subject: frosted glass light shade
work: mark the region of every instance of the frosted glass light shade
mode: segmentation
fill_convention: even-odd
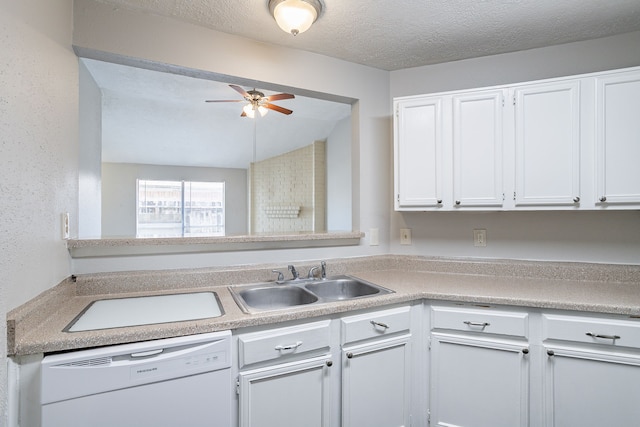
[[[278,25],[282,30],[295,36],[308,30],[318,17],[320,3],[316,1],[294,0],[282,0],[278,1],[270,0],[270,9]]]

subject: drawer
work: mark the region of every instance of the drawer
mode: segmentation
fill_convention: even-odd
[[[311,352],[329,351],[330,345],[330,320],[305,324],[238,335],[239,359],[240,368],[251,364],[284,358],[289,358],[296,355],[303,355],[308,356]]]
[[[345,317],[341,319],[342,339],[342,344],[373,338],[391,335],[403,332],[409,332],[411,321],[410,307],[408,306]]]
[[[542,335],[543,341],[547,339],[569,341],[593,344],[606,344],[618,346],[640,348],[640,321],[602,318],[589,316],[557,315],[551,314],[543,314],[542,319]]]
[[[432,306],[431,313],[432,329],[444,329],[479,333],[504,335],[528,338],[529,316],[527,312],[506,311],[491,309],[479,309],[456,307],[448,307]]]

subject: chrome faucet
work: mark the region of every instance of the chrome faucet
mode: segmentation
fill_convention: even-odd
[[[326,263],[325,261],[321,261],[321,277],[322,279],[326,279]]]
[[[276,280],[276,284],[277,282],[279,284],[284,282],[284,276],[282,272],[274,269],[275,270],[272,270],[273,273],[277,273],[278,275]]]
[[[315,272],[319,267],[317,266],[313,266],[309,271],[307,277],[309,279],[314,279],[315,277]]]
[[[293,280],[295,280],[299,279],[299,274],[293,265],[289,265],[288,267],[289,271],[291,271],[293,278]]]

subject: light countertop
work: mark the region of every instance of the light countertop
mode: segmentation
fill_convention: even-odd
[[[450,301],[519,306],[533,308],[571,310],[628,316],[640,318],[640,266],[563,263],[545,263],[501,261],[454,260],[389,255],[327,261],[329,275],[349,274],[393,290],[393,294],[336,302],[310,305],[256,314],[246,314],[240,310],[228,289],[228,285],[274,280],[271,269],[283,266],[268,265],[163,272],[117,273],[72,277],[7,314],[8,338],[8,354],[17,356],[124,343],[256,326],[330,315],[356,310],[423,300]],[[76,332],[63,332],[64,328],[92,302],[98,299],[205,291],[216,292],[224,312],[223,316],[196,320]],[[301,262],[300,271],[315,264]]]

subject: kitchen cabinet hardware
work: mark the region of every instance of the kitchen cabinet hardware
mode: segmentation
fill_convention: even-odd
[[[371,320],[370,323],[375,327],[380,327],[386,329],[390,328],[389,327],[387,324],[380,322],[376,322],[378,321]]]
[[[351,352],[347,352],[346,355],[346,356],[348,359],[352,359],[354,356],[355,355]]]
[[[479,327],[484,328],[491,325],[490,324],[489,322],[478,322],[468,321],[464,321],[463,323],[471,327]]]
[[[303,343],[302,341],[298,341],[294,344],[284,345],[279,345],[275,346],[275,350],[281,351],[292,350],[299,348]]]
[[[437,204],[442,204],[443,200],[442,199],[438,199],[437,202]]]
[[[326,362],[326,366],[331,367],[333,364],[334,363],[330,360],[327,360]]]
[[[456,205],[460,205],[461,203],[461,201],[460,200],[456,200],[455,203]]]
[[[595,334],[591,332],[587,332],[586,335],[595,338],[608,339],[612,340],[616,340],[621,338],[621,336],[617,335],[597,334]]]
[[[603,196],[599,198],[599,201],[602,202],[606,202],[607,199],[606,196]]]
[[[555,352],[552,350],[548,349],[547,351],[547,355],[550,356],[550,357],[555,355]]]
[[[522,351],[523,354],[526,355],[529,353],[529,349],[527,348],[523,348]]]
[[[575,203],[579,203],[580,201],[580,197],[578,196],[573,199],[573,200]]]

